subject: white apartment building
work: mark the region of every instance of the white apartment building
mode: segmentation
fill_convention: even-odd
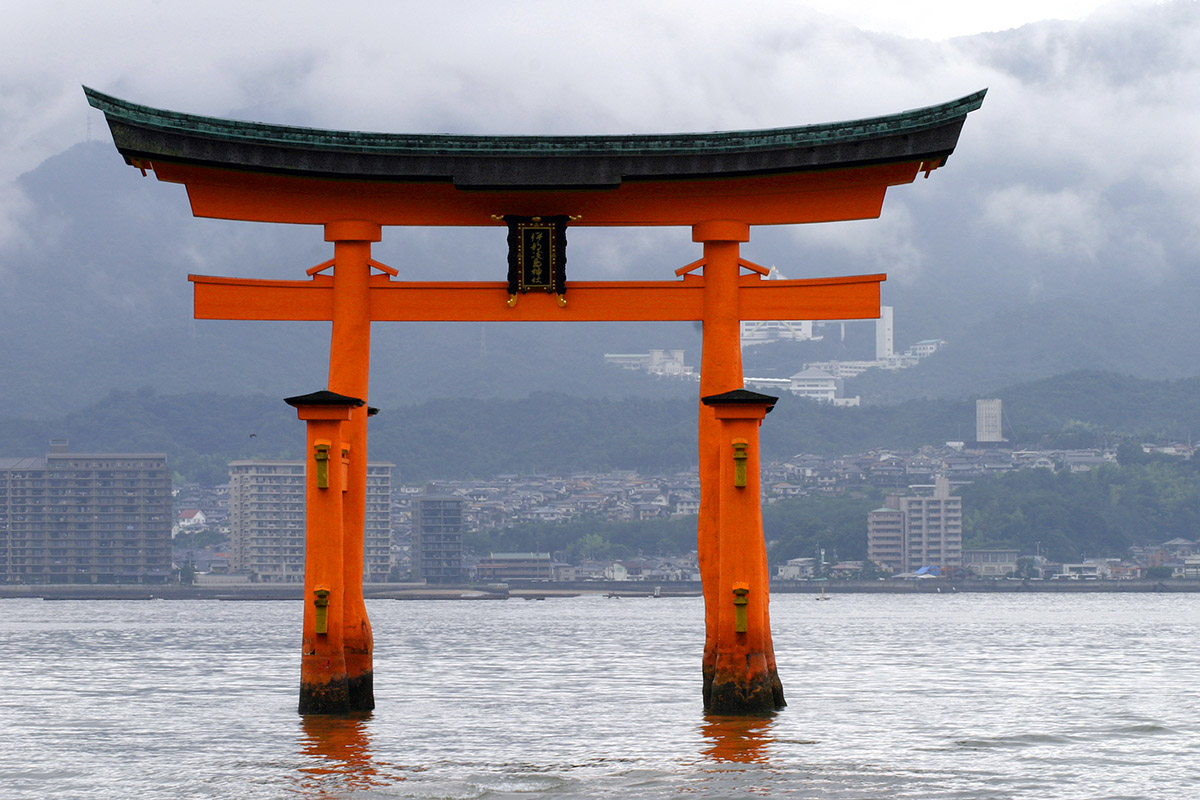
[[[924,358],[933,354],[946,345],[946,341],[939,339],[928,339],[919,341],[910,347],[908,351],[919,358]]]
[[[772,321],[742,321],[741,326],[741,341],[744,347],[776,341],[818,341],[823,337],[813,335],[813,321],[788,321],[774,320]]]
[[[837,378],[825,371],[810,367],[790,377],[790,389],[792,393],[801,397],[806,397],[832,403],[837,394]]]
[[[876,361],[885,361],[891,358],[894,354],[893,306],[880,306],[880,316],[876,323]]]
[[[1004,441],[1002,434],[1002,399],[976,399],[976,441],[983,443],[992,443]]]
[[[856,406],[860,404],[861,397],[844,398],[838,396],[840,389],[839,380],[826,371],[810,367],[790,377],[788,389],[793,395],[815,399],[821,402],[827,402],[839,406]]]
[[[606,362],[632,370],[641,370],[653,375],[660,375],[679,378],[690,378],[694,376],[694,366],[684,364],[685,351],[680,349],[652,349],[647,353],[635,353],[631,354],[613,353],[603,354]]]
[[[258,582],[302,583],[304,579],[305,519],[305,482],[304,463],[300,461],[245,460],[230,462],[230,531],[231,567],[235,572],[248,574]],[[390,566],[391,536],[391,472],[393,465],[389,463],[368,464],[365,536],[365,564],[364,579],[369,582],[386,581]]]
[[[949,567],[962,567],[962,510],[961,499],[950,494],[949,480],[940,476],[933,485],[909,486],[911,495],[889,495],[883,507],[868,513],[868,559],[883,564],[898,572],[912,572],[926,566]]]

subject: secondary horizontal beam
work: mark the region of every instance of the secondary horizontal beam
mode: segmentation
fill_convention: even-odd
[[[381,275],[372,277],[369,302],[372,321],[574,322],[593,321],[702,321],[704,278],[690,275],[679,281],[567,281],[566,306],[560,307],[552,294],[536,293],[518,294],[516,304],[509,308],[506,282],[402,282]],[[818,320],[879,318],[880,284],[887,275],[869,275],[797,280],[764,280],[758,275],[742,275],[739,296],[741,320]],[[278,281],[192,275],[196,319],[325,321],[333,317],[333,277],[318,274],[312,280]]]

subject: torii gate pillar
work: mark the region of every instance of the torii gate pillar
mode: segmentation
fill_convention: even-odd
[[[748,485],[729,497],[722,476],[727,460],[729,420],[723,419],[703,400],[698,421],[699,469],[701,492],[698,526],[698,557],[705,603],[706,638],[702,665],[703,697],[706,710],[721,713],[773,710],[786,705],[776,666],[766,606],[768,585],[761,519],[756,424],[753,433],[755,444],[752,463],[744,465],[753,473],[753,492]],[[749,224],[736,221],[712,221],[693,225],[693,241],[703,243],[704,270],[703,327],[700,398],[718,396],[744,387],[740,340],[741,311],[739,302],[740,243],[749,241]],[[762,581],[758,581],[756,605],[762,605],[761,630],[756,632],[765,669],[738,673],[723,669],[718,680],[718,656],[723,639],[733,634],[720,624],[731,604],[730,587],[722,583],[722,564],[730,558],[733,550],[761,551]],[[732,529],[731,513],[758,520],[755,527]],[[765,679],[768,692],[756,684]],[[727,507],[734,501],[740,512]]]
[[[703,576],[706,594],[715,596],[716,602],[709,619],[709,637],[713,642],[713,662],[706,662],[704,694],[706,711],[722,714],[768,713],[786,705],[775,665],[768,610],[769,594],[769,572],[762,526],[759,442],[758,428],[778,398],[740,389],[702,398],[716,424],[719,442],[715,453],[719,468],[718,485],[706,487],[718,497],[717,554],[709,559],[709,573]]]
[[[347,483],[350,449],[345,433],[354,411],[364,405],[363,400],[328,391],[288,398],[286,402],[296,408],[299,419],[306,421],[307,441],[305,461],[306,512],[305,529],[305,577],[300,694],[298,710],[302,714],[335,714],[350,711],[349,685],[345,652],[347,621],[355,619],[348,611],[349,592],[344,581],[344,507],[348,499]]]
[[[325,224],[325,239],[334,243],[334,266],[332,324],[330,352],[329,387],[332,392],[356,398],[368,398],[371,317],[369,299],[371,244],[381,240],[381,226],[373,221],[341,220]],[[365,545],[365,512],[368,456],[367,439],[368,408],[364,405],[353,408],[342,433],[349,450],[346,493],[342,508],[342,553],[344,600],[344,650],[350,711],[371,711],[375,706],[373,691],[373,636],[363,597]]]

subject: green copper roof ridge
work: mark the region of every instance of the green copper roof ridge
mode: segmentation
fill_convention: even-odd
[[[84,87],[89,104],[106,114],[106,118],[135,126],[236,141],[326,150],[404,154],[452,153],[461,155],[520,156],[572,155],[583,156],[707,153],[780,149],[825,145],[908,133],[950,123],[981,107],[987,89],[944,103],[888,115],[849,121],[770,129],[697,133],[579,136],[419,134],[398,134],[331,130],[241,121],[169,111],[133,103]]]

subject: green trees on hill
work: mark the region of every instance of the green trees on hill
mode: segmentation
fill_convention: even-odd
[[[519,399],[445,399],[384,411],[371,422],[371,458],[396,463],[399,480],[412,483],[435,478],[489,477],[501,473],[566,473],[585,470],[633,469],[649,474],[694,467],[697,400],[693,397],[598,399],[543,392]],[[304,428],[278,396],[229,397],[210,393],[164,396],[147,389],[112,393],[87,408],[53,420],[0,419],[0,456],[43,455],[50,437],[68,437],[75,452],[165,452],[179,478],[213,484],[225,481],[226,463],[234,459],[299,457]],[[1148,382],[1110,374],[1081,372],[1015,387],[996,393],[1004,400],[1006,437],[1020,446],[1080,447],[1168,438],[1186,439],[1200,429],[1200,378],[1169,382]],[[974,430],[974,401],[911,401],[897,405],[836,408],[786,395],[764,423],[762,442],[767,460],[783,460],[799,452],[833,456],[879,448],[908,449],[971,438]]]
[[[867,513],[882,504],[882,492],[876,489],[865,490],[841,496],[815,496],[783,501],[764,508],[764,534],[768,543],[768,556],[771,563],[781,563],[793,558],[818,557],[820,550],[825,549],[827,561],[866,559],[867,545]]]
[[[1124,557],[1131,545],[1158,544],[1176,537],[1194,539],[1200,536],[1200,472],[1192,462],[1178,461],[1111,465],[1087,473],[1054,473],[1047,470],[1024,470],[963,486],[964,548],[1016,548],[1027,554],[1038,552],[1056,561],[1072,561],[1087,557]]]
[[[1019,386],[997,393],[1005,402],[1005,433],[1014,444],[1033,447],[1086,447],[1119,443],[1119,464],[1087,473],[1016,472],[963,487],[966,547],[1013,547],[1059,560],[1122,555],[1131,544],[1157,544],[1175,537],[1200,538],[1200,471],[1191,463],[1143,453],[1139,441],[1188,438],[1200,428],[1200,378],[1156,383],[1104,373],[1081,372]],[[431,401],[400,409],[387,409],[371,422],[371,458],[395,463],[398,482],[413,483],[435,478],[489,477],[503,473],[560,473],[629,469],[651,474],[695,467],[696,398],[587,399],[540,392],[523,399],[459,399]],[[144,390],[111,393],[88,408],[53,420],[0,419],[0,456],[36,456],[45,453],[50,438],[67,437],[74,452],[164,452],[179,479],[209,484],[226,482],[228,461],[249,458],[299,458],[304,428],[278,396],[228,397],[212,393],[163,397]],[[782,460],[800,452],[835,456],[878,448],[904,449],[969,437],[974,428],[974,401],[912,401],[893,406],[835,408],[786,396],[763,424],[765,459]],[[693,549],[696,523],[690,518],[618,525],[586,520],[560,525],[526,525],[474,537],[478,551],[566,551],[606,559],[634,553],[669,554]],[[772,561],[814,555],[823,546],[829,558],[865,558],[866,512],[883,502],[880,492],[867,491],[836,498],[807,498],[766,507],[764,517]]]
[[[1055,561],[1076,561],[1088,557],[1126,557],[1130,546],[1159,544],[1177,537],[1200,539],[1200,466],[1187,461],[1160,461],[1108,466],[1082,473],[1023,470],[977,481],[956,490],[963,500],[965,549],[1017,549],[1028,555],[1038,553]],[[570,559],[616,560],[638,555],[675,555],[695,549],[696,521],[695,516],[621,524],[584,518],[561,524],[531,523],[469,535],[466,543],[477,552],[541,551],[563,553]],[[810,496],[775,503],[764,508],[764,529],[771,564],[799,557],[816,557],[823,548],[829,562],[866,559],[867,512],[883,504],[883,490],[867,487],[841,496]]]
[[[625,523],[608,522],[586,517],[563,523],[527,523],[465,535],[464,545],[480,555],[495,552],[545,552],[561,554],[571,563],[589,559],[605,561],[619,560],[639,555],[670,556],[685,554],[696,549],[696,516],[672,517]]]
[[[695,515],[624,523],[608,522],[586,517],[563,523],[527,523],[465,535],[464,544],[479,555],[495,552],[548,552],[561,554],[574,564],[583,559],[620,560],[638,555],[669,556],[686,554],[696,549],[697,521]],[[866,554],[866,516],[869,509],[879,506],[880,494],[872,491],[841,497],[814,497],[783,501],[764,508],[764,531],[771,563],[779,563],[791,558],[815,556],[824,547],[829,561],[863,559]]]

